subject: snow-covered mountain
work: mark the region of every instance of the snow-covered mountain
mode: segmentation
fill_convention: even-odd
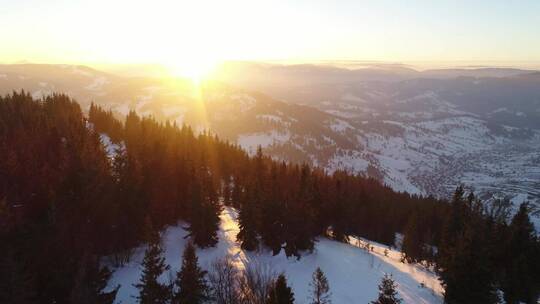
[[[236,240],[239,229],[236,219],[236,212],[230,208],[226,208],[221,215],[221,225],[218,233],[219,241],[216,247],[197,251],[201,268],[210,269],[211,262],[229,255],[236,267],[240,270],[249,265],[257,265],[270,269],[277,274],[284,271],[295,295],[295,303],[308,303],[310,288],[311,275],[317,267],[321,267],[329,281],[332,301],[337,304],[354,303],[367,303],[377,298],[378,291],[377,287],[384,274],[392,274],[397,283],[397,290],[404,303],[442,303],[442,288],[436,276],[430,271],[419,265],[400,263],[401,253],[395,249],[374,243],[369,244],[373,247],[372,251],[357,247],[361,243],[365,245],[366,240],[351,239],[350,245],[322,238],[317,241],[314,252],[304,256],[299,260],[286,257],[283,251],[274,257],[270,252],[261,251],[251,253],[242,250]],[[138,291],[133,285],[137,283],[141,274],[141,263],[145,250],[144,246],[137,249],[129,263],[115,270],[109,284],[111,288],[121,284],[115,303],[133,303]],[[182,227],[183,222],[171,227],[163,231],[162,240],[166,262],[172,268],[159,278],[166,284],[180,268],[182,253],[185,246],[187,233]]]
[[[360,69],[342,68],[308,65],[291,66],[238,63],[227,68],[227,73],[220,74],[222,80],[243,87],[253,88],[291,104],[311,106],[334,117],[320,120],[320,125],[344,136],[347,142],[334,143],[326,137],[317,144],[322,153],[304,148],[317,145],[294,142],[289,145],[303,147],[313,162],[330,170],[341,168],[367,173],[379,178],[397,190],[447,197],[460,182],[472,188],[484,198],[506,198],[518,203],[525,200],[540,202],[540,136],[540,76],[539,72],[504,68],[472,68],[417,71],[398,65],[373,65]],[[329,157],[327,145],[337,147]],[[270,154],[281,149],[272,148]]]
[[[484,198],[508,198],[516,203],[527,200],[540,204],[540,77],[535,72],[512,69],[471,69],[437,70],[419,72],[403,67],[372,67],[362,70],[349,70],[332,67],[302,66],[249,66],[224,80],[236,86],[213,82],[197,86],[187,80],[143,77],[123,77],[80,66],[34,65],[0,65],[0,94],[23,87],[36,97],[58,91],[69,93],[87,107],[93,101],[123,116],[131,110],[163,120],[190,124],[197,130],[209,129],[254,153],[259,144],[272,157],[298,162],[309,162],[331,171],[343,169],[375,177],[397,190],[448,197],[459,183],[473,188]],[[264,71],[256,75],[252,71]]]

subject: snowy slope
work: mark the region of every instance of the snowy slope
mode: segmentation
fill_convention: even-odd
[[[392,273],[398,285],[398,291],[405,303],[442,303],[442,289],[435,275],[418,266],[399,263],[400,252],[390,250],[387,258],[383,253],[386,246],[373,244],[374,251],[372,252],[356,247],[358,240],[354,239],[351,245],[337,242],[323,238],[319,239],[312,254],[304,255],[300,260],[286,257],[282,251],[277,257],[265,252],[247,253],[241,250],[236,240],[238,229],[235,211],[227,207],[222,214],[218,245],[214,248],[198,250],[199,262],[203,268],[208,269],[211,262],[228,254],[232,256],[234,262],[240,269],[251,263],[259,263],[270,267],[278,272],[285,272],[295,294],[296,304],[308,303],[310,276],[317,267],[321,267],[327,276],[330,284],[333,303],[337,304],[356,303],[367,303],[376,298],[378,285],[384,273]],[[140,266],[144,253],[144,248],[137,248],[131,263],[115,271],[110,282],[110,286],[122,285],[117,296],[117,303],[134,303],[137,291],[132,285],[138,281],[140,274]],[[166,261],[171,267],[170,273],[164,274],[161,279],[166,283],[180,267],[182,252],[186,242],[186,233],[180,222],[177,226],[169,227],[163,234],[163,243]],[[426,287],[421,287],[422,282]]]

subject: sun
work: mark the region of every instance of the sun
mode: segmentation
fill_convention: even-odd
[[[210,77],[212,73],[216,68],[218,63],[217,60],[206,58],[197,57],[195,58],[183,58],[182,60],[178,60],[172,63],[168,63],[167,66],[171,74],[175,77],[188,78],[194,82],[198,83]]]

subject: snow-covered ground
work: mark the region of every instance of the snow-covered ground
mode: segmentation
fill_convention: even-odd
[[[295,294],[295,303],[308,303],[309,285],[313,271],[319,266],[324,271],[329,281],[332,294],[331,298],[334,304],[367,303],[376,298],[378,292],[377,287],[384,273],[392,274],[398,285],[398,291],[405,303],[442,303],[442,289],[436,276],[422,267],[400,263],[400,252],[390,249],[383,245],[372,243],[373,252],[357,247],[359,240],[362,244],[366,240],[352,239],[350,244],[341,243],[324,238],[319,239],[312,254],[305,254],[299,261],[295,258],[287,258],[283,252],[274,257],[268,252],[258,252],[252,253],[244,252],[235,240],[239,229],[236,220],[236,212],[230,208],[226,208],[221,215],[221,225],[219,233],[219,242],[216,247],[197,251],[200,265],[207,270],[214,259],[230,255],[239,269],[250,263],[259,263],[272,268],[277,272],[284,272]],[[121,284],[116,303],[134,303],[137,290],[133,285],[139,280],[141,269],[140,264],[144,255],[144,246],[136,250],[131,262],[123,267],[116,269],[109,283],[111,287]],[[166,261],[172,268],[160,278],[167,283],[180,268],[182,252],[185,245],[187,232],[183,228],[183,223],[170,227],[163,233],[163,243]],[[383,252],[388,248],[387,257]]]
[[[267,133],[256,133],[239,135],[238,138],[237,143],[249,153],[254,154],[259,146],[263,148],[267,147],[275,143],[284,143],[290,139],[290,133],[280,133],[274,130]]]
[[[99,136],[100,136],[100,140],[106,152],[108,157],[112,159],[116,156],[117,151],[120,147],[120,145],[119,144],[115,144],[108,135],[104,133],[100,133]],[[123,142],[121,144],[123,147]]]

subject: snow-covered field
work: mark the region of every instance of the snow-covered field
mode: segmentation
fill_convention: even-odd
[[[422,267],[400,263],[400,252],[390,249],[383,245],[372,243],[373,252],[357,247],[359,242],[366,242],[358,239],[352,239],[350,244],[341,243],[324,238],[319,239],[312,254],[306,254],[299,260],[293,257],[288,259],[283,252],[274,257],[268,252],[258,252],[252,253],[244,252],[235,240],[239,229],[236,220],[236,212],[230,208],[226,208],[221,215],[221,225],[219,233],[219,242],[216,247],[197,251],[200,265],[207,270],[214,259],[230,255],[239,269],[250,263],[257,263],[286,274],[295,294],[295,303],[308,303],[311,276],[316,267],[321,267],[329,280],[333,304],[366,303],[376,298],[378,292],[377,287],[384,273],[392,274],[398,285],[398,291],[405,303],[442,303],[442,289],[436,276]],[[134,303],[137,290],[133,285],[139,280],[141,270],[140,263],[144,255],[144,246],[136,250],[131,262],[123,267],[116,269],[110,282],[110,286],[121,284],[116,303]],[[185,245],[187,232],[182,228],[183,222],[176,226],[170,227],[164,231],[162,240],[165,251],[166,263],[171,266],[169,273],[165,273],[161,278],[166,283],[180,267],[182,252]],[[384,255],[384,249],[388,249],[387,256]]]

